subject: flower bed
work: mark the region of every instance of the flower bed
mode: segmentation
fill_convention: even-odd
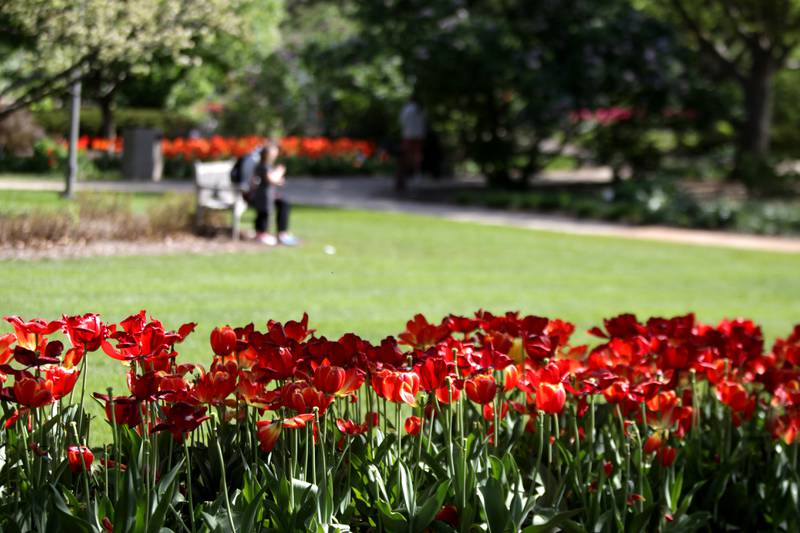
[[[391,162],[387,154],[380,150],[370,141],[346,138],[332,139],[321,137],[286,137],[279,140],[282,152],[282,160],[286,164],[290,175],[360,175],[391,171]],[[161,148],[164,159],[164,175],[174,178],[192,178],[194,161],[211,161],[238,158],[250,152],[267,141],[264,137],[255,136],[235,137],[213,136],[209,138],[184,138],[162,139]],[[122,138],[110,139],[84,136],[79,139],[78,148],[81,153],[86,153],[99,169],[113,169],[119,167],[121,154],[124,147]],[[60,153],[63,160],[65,142],[62,140]],[[56,159],[51,159],[51,165],[56,165]]]
[[[171,331],[143,311],[116,324],[103,323],[94,313],[51,321],[5,317],[15,330],[0,337],[4,426],[0,526],[17,530],[196,531],[305,531],[312,530],[467,531],[480,523],[492,531],[544,531],[556,528],[572,531],[687,531],[700,529],[795,530],[800,526],[796,436],[800,421],[800,325],[766,351],[760,328],[749,320],[726,320],[714,327],[698,323],[692,315],[639,321],[632,315],[620,315],[589,331],[599,340],[592,346],[570,343],[575,326],[565,321],[512,313],[446,317],[437,324],[417,315],[398,336],[373,344],[349,332],[336,341],[313,335],[306,315],[299,321],[215,328],[210,337],[211,365],[207,368],[179,361],[175,348],[196,328],[192,322]],[[128,394],[86,391],[86,376],[95,358],[107,356],[127,366]],[[94,448],[87,447],[91,423],[83,408],[92,397],[103,405],[113,442]],[[52,335],[63,331],[67,345]]]

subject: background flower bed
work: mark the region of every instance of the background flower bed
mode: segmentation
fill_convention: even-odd
[[[339,529],[339,524],[392,531],[467,530],[483,522],[493,531],[565,529],[682,531],[731,526],[793,530],[798,522],[796,434],[800,420],[800,327],[766,351],[760,328],[747,319],[725,320],[715,327],[700,324],[690,315],[640,322],[632,315],[620,315],[589,331],[601,339],[590,346],[570,343],[575,326],[561,320],[480,311],[473,316],[448,316],[433,324],[418,314],[400,335],[373,344],[351,333],[335,341],[313,336],[307,321],[267,322],[266,329],[220,327],[211,332],[212,367],[180,363],[175,348],[196,326],[190,322],[171,332],[143,311],[116,324],[105,324],[92,314],[51,321],[7,317],[15,332],[0,337],[5,374],[14,380],[1,391],[7,407],[5,479],[15,479],[19,492],[4,504],[6,521],[23,528],[69,527],[80,530],[180,527],[188,530]],[[98,357],[97,350],[129,366],[128,395],[95,392],[113,428],[113,446],[86,448],[90,423],[83,415],[88,367]],[[46,337],[63,329],[71,348]]]
[[[348,138],[330,139],[322,137],[286,137],[278,140],[282,150],[282,159],[290,174],[319,176],[332,175],[367,175],[391,172],[393,167],[390,157],[369,141]],[[164,175],[169,178],[192,179],[194,170],[193,165],[195,161],[211,161],[239,158],[268,140],[263,137],[254,136],[234,137],[213,136],[209,138],[186,138],[180,137],[162,140],[161,144],[164,161]],[[34,143],[32,153],[25,155],[3,154],[0,158],[0,172],[30,172],[35,173],[63,171],[66,163],[66,142],[43,138]],[[87,178],[105,177],[121,169],[122,137],[112,140],[96,137],[82,136],[78,142],[81,176]]]

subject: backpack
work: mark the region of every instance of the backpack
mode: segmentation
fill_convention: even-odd
[[[237,159],[233,167],[230,172],[231,183],[239,186],[242,182],[243,177],[242,174],[242,166],[244,159],[247,156],[242,156]]]

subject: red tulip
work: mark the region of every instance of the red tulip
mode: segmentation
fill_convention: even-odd
[[[344,385],[343,385],[336,395],[341,396],[349,395],[353,393],[361,387],[365,381],[365,373],[357,368],[350,368],[346,370]]]
[[[106,336],[106,329],[100,320],[100,315],[89,313],[82,316],[78,316],[64,317],[64,330],[74,346],[83,346],[86,352],[96,351],[101,345]]]
[[[281,432],[281,425],[280,421],[257,421],[257,437],[259,441],[261,450],[268,453],[274,449]]]
[[[212,330],[210,337],[210,341],[212,349],[216,355],[223,356],[231,354],[236,348],[237,335],[233,328],[227,326],[221,327],[223,328],[217,327]]]
[[[377,427],[379,423],[380,418],[378,412],[370,412],[365,415],[365,425],[369,428]]]
[[[324,393],[313,387],[296,383],[289,383],[280,389],[280,394],[281,402],[284,406],[294,410],[301,414],[311,413],[316,406],[320,414],[324,414],[332,403],[334,399],[333,396]]]
[[[677,451],[674,447],[666,446],[659,449],[657,453],[657,457],[658,461],[662,466],[667,467],[673,464],[676,459]]]
[[[482,374],[466,380],[464,388],[468,398],[474,402],[482,405],[490,403],[494,399],[497,389],[497,384],[492,376]]]
[[[63,321],[54,321],[48,322],[42,319],[36,318],[26,322],[22,320],[19,316],[7,316],[3,318],[11,324],[14,328],[18,345],[28,349],[36,349],[37,337],[44,335],[48,335],[58,330],[63,325]]]
[[[446,361],[442,358],[438,357],[430,357],[414,368],[420,377],[420,385],[422,389],[429,392],[443,386],[448,373],[448,369]]]
[[[201,375],[195,383],[194,394],[197,399],[200,403],[207,403],[217,405],[221,404],[236,388],[238,370],[235,362],[231,361],[225,364],[214,363],[209,372]]]
[[[54,366],[44,367],[44,373],[47,380],[52,381],[53,385],[52,390],[54,400],[58,400],[66,396],[73,390],[79,376],[80,372],[77,368],[72,368],[68,369],[61,366]]]
[[[161,408],[166,419],[154,427],[150,432],[153,433],[164,430],[170,431],[176,440],[182,439],[184,435],[193,431],[211,417],[205,415],[207,408],[193,405],[185,402],[177,402],[171,405],[166,405]]]
[[[405,430],[409,435],[416,436],[420,434],[422,424],[421,423],[421,419],[417,416],[411,416],[406,419],[404,425]]]
[[[372,375],[372,385],[378,395],[386,399],[395,403],[405,403],[411,406],[416,406],[416,395],[419,391],[420,383],[419,375],[414,372],[393,371],[385,369]]]
[[[341,390],[345,383],[346,373],[344,369],[337,366],[326,365],[317,367],[314,372],[313,381],[314,386],[319,390],[328,394],[336,394]]]
[[[13,388],[15,401],[19,404],[31,408],[37,408],[52,403],[54,399],[53,390],[53,381],[41,378],[37,378],[30,376],[21,376],[16,379]]]
[[[438,512],[435,517],[436,520],[448,523],[454,528],[458,527],[459,519],[458,512],[455,506],[451,504],[446,504]]]
[[[94,397],[105,402],[105,411],[108,423],[112,423],[116,420],[116,423],[133,427],[141,423],[141,402],[134,397],[121,396],[113,397],[98,393],[93,393]]]
[[[662,444],[662,439],[658,433],[654,433],[648,437],[643,446],[643,451],[648,454],[656,451],[661,448]]]
[[[541,381],[536,390],[536,408],[546,413],[557,414],[561,412],[564,406],[566,399],[566,394],[563,383],[554,384]]]
[[[449,404],[452,395],[453,402],[458,401],[461,391],[459,388],[452,384],[448,387],[447,383],[444,386],[436,389],[435,392],[436,397],[440,403]]]
[[[288,428],[292,429],[296,429],[306,427],[307,423],[315,419],[315,415],[312,413],[304,413],[306,414],[301,414],[282,420],[282,426]]]
[[[368,429],[367,423],[363,424],[356,424],[353,420],[338,418],[336,422],[337,427],[339,430],[341,432],[348,435],[357,435],[365,433]]]
[[[67,448],[67,454],[70,470],[75,474],[79,473],[85,470],[90,471],[94,456],[89,447],[72,445]]]

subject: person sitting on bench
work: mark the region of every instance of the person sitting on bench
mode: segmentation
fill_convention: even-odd
[[[255,222],[256,240],[268,246],[273,246],[279,243],[288,246],[293,246],[299,244],[297,238],[289,232],[289,222],[290,204],[278,190],[285,185],[285,179],[286,169],[284,165],[275,165],[280,151],[276,143],[270,142],[261,151],[259,161],[252,176],[250,201],[257,213]],[[269,234],[269,213],[271,205],[275,205],[276,215],[277,235]]]

